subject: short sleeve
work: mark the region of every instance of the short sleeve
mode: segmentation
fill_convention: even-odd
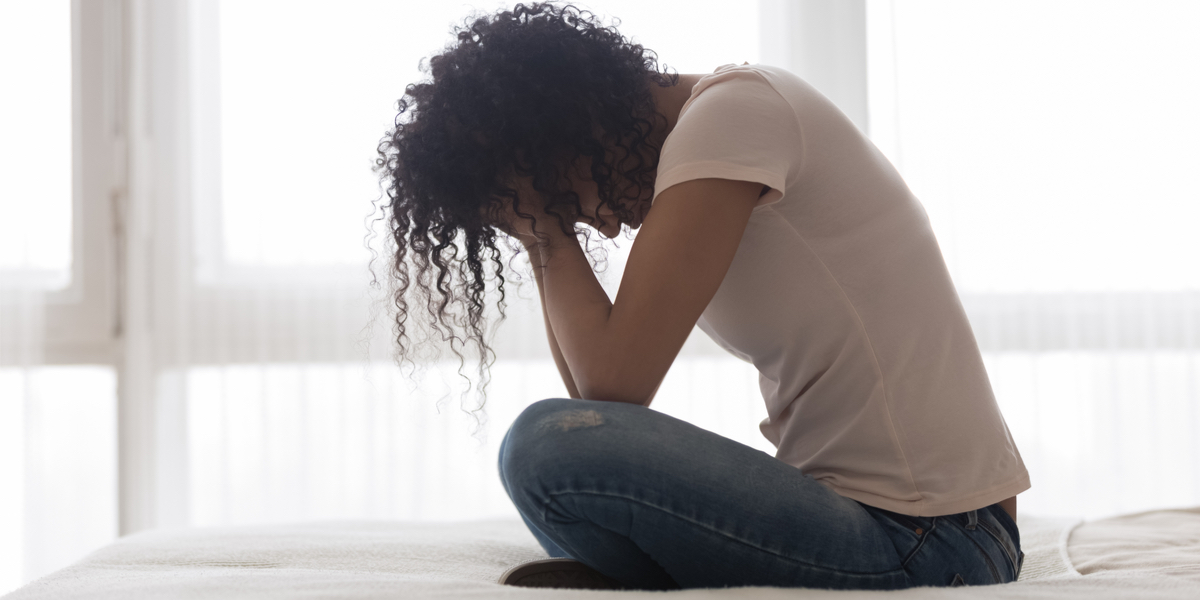
[[[676,184],[695,179],[718,178],[758,182],[770,188],[759,200],[755,207],[776,203],[784,197],[789,173],[800,163],[802,147],[797,117],[791,105],[764,76],[752,67],[728,65],[699,80],[682,109],[675,127],[668,136],[661,151],[652,203],[662,191]]]

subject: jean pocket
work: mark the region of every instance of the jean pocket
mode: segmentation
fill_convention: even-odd
[[[1005,582],[1007,575],[1002,550],[996,547],[994,540],[977,525],[972,530],[959,520],[966,520],[969,515],[962,513],[935,517],[916,517],[879,514],[878,519],[889,533],[900,552],[901,563],[915,586],[954,587],[965,585],[988,585]],[[923,530],[920,536],[916,534],[914,527]]]

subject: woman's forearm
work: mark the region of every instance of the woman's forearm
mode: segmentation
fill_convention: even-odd
[[[587,399],[625,402],[645,405],[660,381],[651,379],[651,372],[628,368],[630,364],[643,360],[642,349],[633,344],[634,336],[614,336],[608,324],[614,306],[599,281],[577,239],[554,230],[549,235],[549,243],[540,245],[542,265],[542,286],[546,314],[565,362],[568,366],[578,390]]]
[[[548,314],[543,281],[543,270],[540,250],[534,245],[527,245],[526,250],[529,256],[539,294],[544,323],[551,352],[562,379],[571,398],[582,398],[555,336]]]

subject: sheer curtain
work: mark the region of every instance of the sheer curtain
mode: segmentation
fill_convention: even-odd
[[[36,401],[31,378],[31,368],[40,364],[40,299],[37,293],[25,290],[0,288],[0,398],[4,398],[0,405],[0,480],[6,483],[0,487],[0,525],[0,563],[18,566],[0,571],[0,590],[10,590],[20,583],[26,555],[25,548],[26,470],[29,462],[26,457],[26,437],[31,428],[25,416]]]

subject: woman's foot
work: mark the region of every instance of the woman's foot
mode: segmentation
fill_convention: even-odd
[[[617,590],[628,589],[617,581],[576,560],[567,558],[553,558],[528,562],[514,567],[505,572],[498,581],[502,584],[525,587],[584,589]]]

